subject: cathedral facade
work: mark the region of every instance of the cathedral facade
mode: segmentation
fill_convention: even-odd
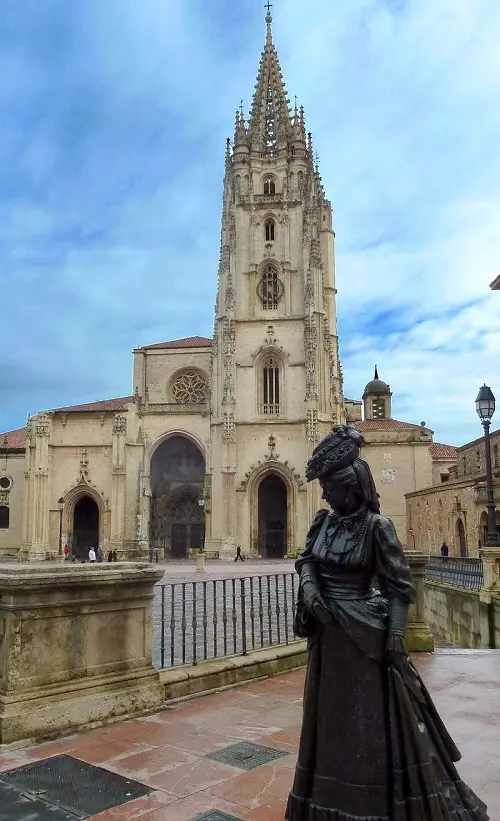
[[[348,420],[361,428],[368,441],[364,458],[376,460],[375,481],[381,479],[384,513],[395,516],[400,537],[406,534],[404,493],[432,484],[432,430],[391,419],[389,386],[370,382],[363,398],[366,413],[361,420],[361,403],[344,399],[337,333],[334,242],[331,205],[325,195],[301,108],[290,109],[267,13],[266,33],[249,120],[238,110],[233,141],[226,143],[219,270],[213,338],[195,337],[148,345],[134,351],[133,387],[129,396],[44,412],[29,418],[26,427],[0,437],[0,555],[34,559],[54,557],[68,544],[76,558],[86,558],[90,546],[116,551],[119,558],[147,558],[152,549],[165,558],[183,558],[203,546],[209,556],[234,557],[238,544],[246,555],[273,558],[292,556],[302,549],[310,520],[321,504],[319,486],[305,483],[304,467],[316,443],[336,424]]]
[[[165,556],[180,557],[204,543],[207,551],[233,556],[238,543],[246,553],[271,557],[292,554],[304,540],[307,524],[320,502],[317,487],[305,483],[304,466],[315,444],[344,414],[336,321],[334,247],[331,204],[326,198],[314,159],[311,135],[306,133],[303,108],[291,111],[272,36],[270,13],[249,120],[238,111],[233,142],[227,141],[223,193],[220,257],[213,339],[193,338],[146,346],[134,352],[133,393],[128,397],[41,413],[29,419],[21,449],[16,454],[5,438],[3,452],[10,465],[9,512],[13,517],[9,541],[18,540],[23,554],[39,559],[58,551],[60,540],[81,555],[96,541],[125,557],[147,556],[150,544]]]

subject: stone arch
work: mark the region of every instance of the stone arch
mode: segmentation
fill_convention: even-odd
[[[284,555],[292,551],[295,544],[297,497],[297,487],[296,480],[290,467],[280,462],[273,461],[272,463],[266,462],[254,469],[246,484],[249,509],[250,535],[250,549],[252,553],[262,555],[262,546],[261,542],[262,532],[262,527],[259,521],[259,488],[264,480],[270,476],[275,476],[281,480],[286,490],[286,519],[284,549]]]
[[[257,412],[268,416],[285,415],[286,379],[286,360],[279,348],[273,345],[263,348],[254,359],[255,393],[257,403]]]
[[[149,455],[150,508],[149,527],[150,548],[160,551],[166,558],[182,558],[186,556],[189,549],[203,546],[204,532],[204,509],[198,502],[203,496],[206,466],[204,451],[201,445],[192,434],[170,431],[154,443]]]
[[[262,193],[267,196],[270,196],[275,194],[277,190],[277,180],[276,175],[268,172],[263,174],[261,182],[262,188]]]
[[[176,428],[162,434],[155,439],[149,446],[147,456],[147,462],[149,466],[154,453],[167,439],[178,436],[183,437],[191,441],[200,451],[206,460],[206,453],[204,444],[200,438],[191,432],[180,428]]]
[[[71,488],[65,491],[63,495],[64,503],[62,523],[63,527],[63,539],[64,543],[68,543],[72,549],[78,546],[73,544],[75,537],[74,531],[75,515],[75,510],[79,502],[87,497],[93,501],[96,505],[98,514],[97,543],[103,547],[107,538],[109,538],[109,511],[107,501],[102,493],[84,480]]]

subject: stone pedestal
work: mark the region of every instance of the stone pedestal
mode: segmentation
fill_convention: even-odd
[[[424,583],[425,570],[428,559],[426,554],[415,551],[406,551],[405,555],[409,561],[412,578],[416,588],[416,600],[414,604],[410,606],[408,617],[408,624],[406,638],[409,652],[432,652],[434,649],[434,639],[425,618]]]
[[[483,590],[488,591],[490,593],[500,592],[500,545],[488,547],[487,546],[480,548],[480,557],[483,563],[483,571],[484,577],[483,586]]]
[[[0,744],[29,739],[51,738],[68,731],[126,717],[160,707],[164,700],[158,672],[152,667],[152,608],[153,586],[163,575],[163,569],[146,564],[16,564],[0,564]]]

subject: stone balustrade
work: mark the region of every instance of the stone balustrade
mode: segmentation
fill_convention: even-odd
[[[163,568],[134,563],[88,564],[9,563],[0,565],[0,743],[54,737],[67,731],[90,726],[156,709],[163,703],[163,692],[158,673],[152,666],[152,608],[153,586],[163,574]]]

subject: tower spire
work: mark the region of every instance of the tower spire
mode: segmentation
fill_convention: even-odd
[[[292,125],[288,106],[289,102],[282,75],[276,50],[272,38],[272,18],[270,9],[272,5],[268,0],[266,4],[266,42],[261,56],[251,111],[248,131],[252,150],[265,154],[274,154],[280,148],[286,146],[286,142],[290,138]]]

